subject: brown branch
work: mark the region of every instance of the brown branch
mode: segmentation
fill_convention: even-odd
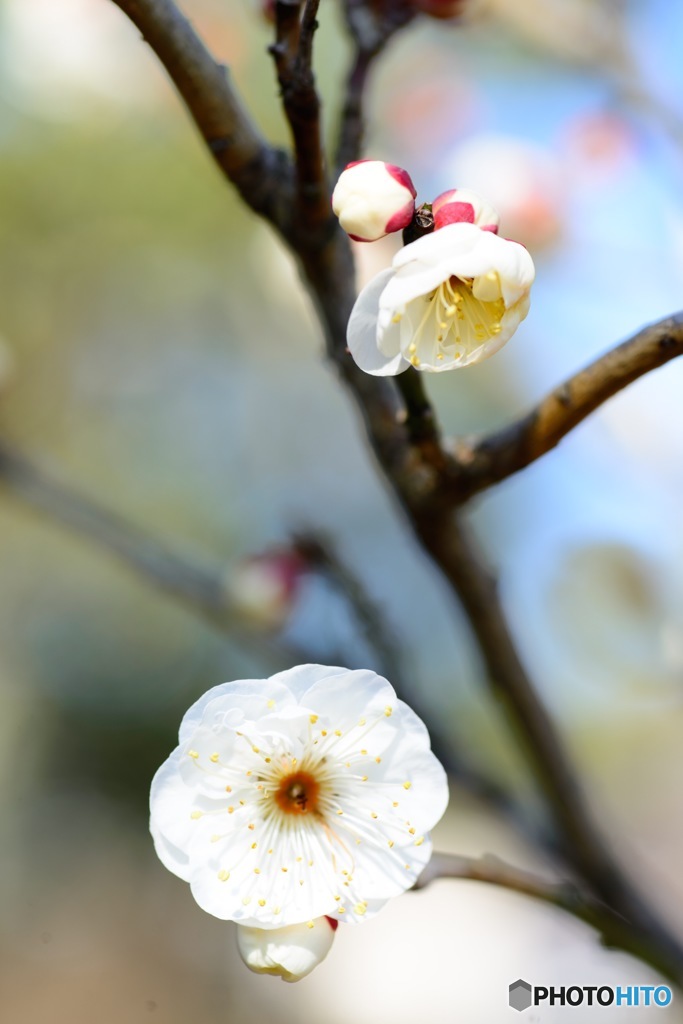
[[[552,391],[528,414],[518,421],[496,433],[469,441],[455,441],[452,453],[461,467],[455,472],[454,490],[458,503],[519,471],[554,448],[566,435],[601,405],[638,378],[683,354],[683,313],[679,313],[648,326],[626,341],[604,354]]]
[[[277,0],[275,7],[276,40],[270,50],[274,58],[284,111],[291,131],[295,155],[297,208],[294,230],[301,237],[307,237],[309,245],[317,245],[318,234],[324,236],[326,226],[330,221],[329,187],[326,176],[321,133],[320,114],[321,107],[312,67],[312,39],[317,26],[316,16],[319,0],[304,0],[302,13],[300,0]]]
[[[254,627],[229,598],[224,571],[211,567],[189,554],[161,543],[153,536],[67,485],[38,466],[4,442],[0,442],[0,487],[80,538],[86,538],[115,557],[144,581],[171,597],[243,646],[247,646],[260,657],[266,657],[280,666],[310,660],[300,648],[273,639]]]
[[[347,78],[344,104],[341,113],[335,159],[336,177],[351,162],[360,158],[365,127],[364,100],[368,75],[374,59],[380,54],[392,36],[415,17],[415,7],[407,0],[381,0],[370,5],[363,0],[347,0],[344,6],[348,31],[354,43],[354,58]]]
[[[280,227],[288,222],[292,191],[292,169],[284,153],[269,146],[261,137],[230,84],[227,69],[216,61],[172,0],[112,0],[135,25],[168,72],[216,162],[250,207]]]
[[[624,950],[641,959],[647,959],[647,950],[626,920],[589,892],[570,881],[550,881],[535,874],[516,867],[491,854],[476,858],[435,852],[413,888],[419,891],[439,879],[455,879],[480,882],[506,889],[563,910],[597,930],[602,935],[602,944],[608,948]],[[671,975],[667,976],[672,980],[677,980]]]

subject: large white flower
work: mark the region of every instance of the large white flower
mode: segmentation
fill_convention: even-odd
[[[440,372],[479,362],[495,353],[507,342],[529,311],[529,291],[535,276],[534,264],[525,247],[470,223],[453,223],[403,247],[394,258],[392,268],[381,272],[360,292],[348,323],[347,340],[351,355],[362,370],[374,375],[396,375],[411,366],[429,372]]]
[[[431,855],[430,828],[441,818],[448,800],[445,772],[431,751],[424,723],[397,696],[389,683],[372,672],[304,664],[265,680],[228,682],[209,691],[184,715],[179,745],[157,772],[151,790],[151,829],[159,857],[168,868],[190,884],[195,900],[209,913],[253,928],[272,929],[309,922],[326,915],[341,921],[360,922],[377,912],[388,900],[412,886]]]

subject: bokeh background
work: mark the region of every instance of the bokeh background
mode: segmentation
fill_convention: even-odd
[[[288,574],[285,588],[245,573],[245,557],[287,547],[292,531],[322,530],[377,605],[394,637],[403,695],[421,709],[442,749],[452,749],[522,795],[530,789],[516,753],[482,686],[479,660],[460,613],[409,535],[373,468],[354,412],[323,359],[316,325],[291,261],[269,229],[249,216],[215,170],[152,53],[109,0],[3,0],[0,11],[0,434],[59,479],[217,572],[240,613],[222,629],[142,581],[102,549],[31,509],[0,479],[0,602],[1,1010],[3,1019],[78,1024],[262,1021],[402,1024],[419,1018],[487,1024],[508,1021],[507,985],[521,975],[536,984],[647,984],[654,975],[624,955],[604,952],[588,927],[509,893],[448,881],[397,901],[365,928],[341,930],[330,958],[298,987],[251,976],[237,960],[231,927],[198,911],[186,887],[157,863],[146,831],[150,776],[174,745],[179,717],[212,684],[285,668],[292,646],[320,659],[381,665],[342,592],[315,572]],[[476,0],[464,26],[422,19],[391,46],[371,81],[368,153],[407,167],[424,202],[456,184],[480,190],[502,210],[503,232],[527,243],[538,265],[531,314],[511,343],[490,363],[427,381],[446,431],[468,433],[504,424],[586,361],[645,324],[683,307],[683,10],[666,0]],[[478,501],[472,519],[492,561],[500,567],[504,602],[537,685],[560,722],[605,831],[647,894],[674,926],[683,929],[681,774],[683,767],[683,409],[683,366],[672,363],[614,399],[546,458]],[[232,73],[265,133],[285,143],[259,4],[237,0],[188,0],[183,6]],[[456,780],[436,845],[464,853],[496,852],[522,865],[543,865],[541,853]],[[323,0],[316,61],[329,133],[333,130],[349,55],[335,3]],[[359,282],[387,264],[394,242],[358,248]],[[683,1021],[676,1003],[668,1010],[631,1010],[635,1020]],[[276,600],[271,623],[246,627],[249,614]],[[619,1020],[617,1009],[583,1010],[583,1020]],[[532,1019],[564,1020],[559,1008]]]

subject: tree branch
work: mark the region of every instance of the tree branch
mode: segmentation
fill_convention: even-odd
[[[476,858],[435,852],[413,888],[419,891],[439,879],[455,879],[480,882],[503,888],[558,908],[585,922],[601,934],[602,944],[608,948],[624,950],[641,959],[647,959],[647,951],[626,920],[601,901],[595,899],[593,895],[570,881],[549,881],[533,873],[518,868],[491,854]]]
[[[291,130],[295,153],[297,212],[294,229],[302,234],[316,236],[330,220],[329,189],[325,171],[320,122],[320,100],[316,89],[312,66],[312,39],[317,26],[316,16],[319,0],[304,0],[302,14],[300,0],[277,0],[275,6],[276,40],[270,51],[274,58],[284,111]]]
[[[206,144],[224,174],[237,188],[245,202],[253,209],[280,227],[288,222],[292,190],[292,168],[284,153],[268,145],[261,137],[230,84],[227,69],[216,61],[172,0],[112,0],[137,27],[145,40],[161,61],[185,103]]]
[[[225,574],[219,569],[209,567],[188,554],[172,549],[121,517],[81,494],[38,467],[4,442],[0,442],[0,485],[38,511],[80,537],[85,537],[114,556],[147,583],[170,596],[242,645],[246,645],[280,665],[308,659],[300,648],[273,639],[256,629],[231,601],[226,589]]]
[[[566,435],[602,404],[638,378],[683,354],[683,311],[648,326],[632,337],[601,356],[551,392],[528,414],[518,421],[494,434],[470,440],[455,440],[452,452],[460,468],[454,472],[454,490],[459,504],[473,495],[519,471],[554,448]]]

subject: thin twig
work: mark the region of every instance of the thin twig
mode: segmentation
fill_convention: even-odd
[[[172,0],[112,0],[135,25],[165,67],[187,107],[204,140],[224,174],[237,188],[247,204],[279,227],[288,222],[291,203],[292,168],[284,153],[268,145],[259,134],[230,83],[227,69],[217,62]]]
[[[359,49],[355,55],[354,61],[348,75],[345,97],[340,119],[339,135],[335,159],[336,177],[350,163],[359,159],[362,151],[365,123],[363,103],[367,78],[376,52]]]
[[[458,503],[519,471],[551,450],[569,433],[590,414],[633,381],[683,354],[683,311],[650,325],[595,360],[551,392],[529,413],[518,421],[496,433],[469,440],[454,441],[452,452],[460,467],[454,474],[454,490]]]
[[[624,950],[642,959],[645,951],[642,942],[626,920],[589,892],[570,881],[550,881],[534,873],[518,868],[491,854],[476,858],[435,852],[413,888],[419,891],[439,879],[454,879],[479,882],[499,887],[545,903],[569,913],[594,928],[601,934],[602,944],[608,948]]]
[[[276,41],[270,49],[274,59],[285,114],[291,131],[295,154],[297,210],[294,228],[297,233],[316,239],[325,235],[324,227],[330,220],[329,191],[326,176],[320,124],[320,101],[316,88],[312,65],[312,40],[317,25],[316,16],[319,0],[305,0],[301,15],[301,4],[295,0],[276,0],[275,10],[276,26]]]
[[[293,545],[308,565],[327,577],[352,608],[361,631],[370,647],[378,657],[380,668],[399,691],[406,693],[404,682],[404,653],[399,638],[389,626],[384,611],[369,594],[363,582],[340,557],[331,539],[320,532],[307,531],[293,535]]]
[[[159,542],[155,537],[87,497],[36,465],[5,442],[0,442],[0,486],[36,510],[81,538],[86,538],[111,554],[146,582],[175,599],[234,640],[279,665],[289,665],[310,659],[299,647],[276,640],[255,628],[231,601],[227,591],[225,573],[202,562],[194,556]]]

